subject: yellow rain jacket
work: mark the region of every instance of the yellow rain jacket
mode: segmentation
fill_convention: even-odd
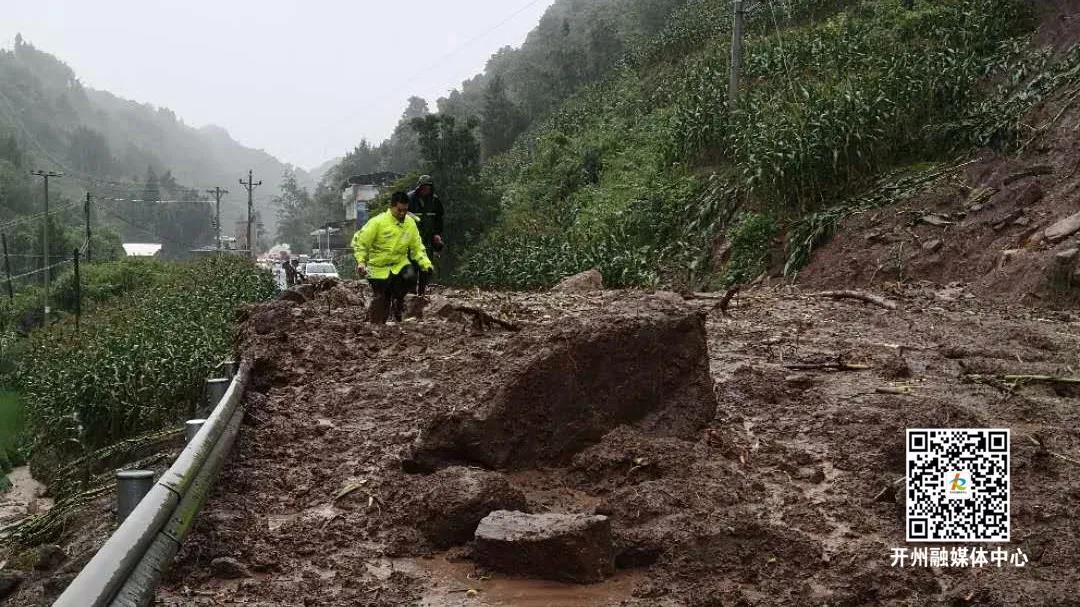
[[[367,268],[367,278],[386,279],[392,274],[397,274],[410,263],[410,258],[418,264],[421,270],[428,271],[432,269],[432,264],[428,258],[421,240],[415,219],[409,214],[400,222],[388,210],[370,219],[362,228],[354,234],[351,244],[356,261]]]

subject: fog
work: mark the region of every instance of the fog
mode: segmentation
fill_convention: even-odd
[[[378,142],[390,134],[410,95],[419,95],[431,102],[482,69],[487,58],[501,46],[519,45],[553,0],[470,0],[326,1],[190,0],[181,4],[149,0],[111,0],[94,4],[70,0],[5,0],[0,28],[0,44],[10,49],[18,32],[29,42],[69,63],[86,85],[142,102],[169,107],[190,125],[216,124],[226,128],[241,143],[268,151],[281,159],[309,169],[352,148],[362,137]]]

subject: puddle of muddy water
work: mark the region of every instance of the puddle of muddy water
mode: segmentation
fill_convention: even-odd
[[[631,597],[634,587],[644,577],[641,571],[622,571],[601,583],[586,585],[568,584],[551,581],[508,577],[496,574],[483,580],[474,574],[475,566],[469,562],[451,562],[442,557],[429,559],[394,559],[392,567],[429,578],[430,582],[419,604],[423,607],[458,607],[464,605],[494,607],[612,607]],[[474,596],[466,596],[470,589],[478,591]]]

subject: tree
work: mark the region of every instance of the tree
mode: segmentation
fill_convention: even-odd
[[[429,115],[430,111],[426,100],[417,96],[410,96],[408,104],[390,139],[378,148],[384,160],[379,165],[379,169],[402,173],[414,169],[419,160],[419,144],[416,133],[410,126],[412,121]]]
[[[480,128],[481,140],[484,156],[489,157],[499,154],[509,149],[526,124],[525,116],[509,98],[506,93],[505,85],[501,76],[496,75],[489,83],[485,93],[482,120]]]
[[[111,171],[113,160],[105,137],[100,133],[84,126],[79,126],[71,135],[69,147],[69,157],[77,169],[83,172],[100,175],[108,175]]]
[[[452,272],[464,249],[478,241],[482,235],[497,219],[498,203],[489,193],[490,189],[482,187],[479,173],[480,163],[480,146],[473,133],[478,124],[474,118],[460,123],[454,116],[438,114],[412,120],[412,125],[418,134],[424,171],[432,176],[446,208],[446,223],[445,236],[449,245],[443,258],[443,272]]]
[[[288,243],[294,251],[305,250],[309,244],[310,234],[315,228],[309,217],[311,213],[312,200],[308,191],[297,183],[295,173],[291,171],[285,171],[279,193],[272,198],[272,203],[276,208],[276,214],[278,222],[276,237],[277,242]]]

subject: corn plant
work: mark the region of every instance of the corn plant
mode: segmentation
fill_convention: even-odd
[[[228,354],[235,308],[243,302],[265,299],[273,294],[273,283],[268,273],[257,270],[249,261],[231,257],[207,259],[194,264],[173,266],[172,276],[103,304],[84,318],[79,332],[67,321],[33,334],[15,375],[27,400],[29,429],[33,442],[32,455],[43,474],[89,451],[181,421],[201,394],[203,382],[211,368]]]

